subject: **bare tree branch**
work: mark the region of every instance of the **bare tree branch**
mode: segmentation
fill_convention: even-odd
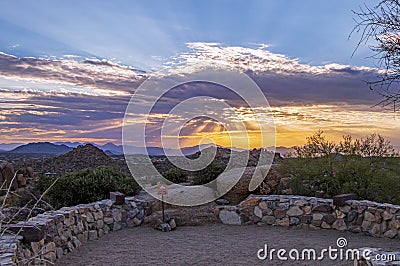
[[[381,0],[376,6],[370,7],[365,4],[358,9],[357,11],[353,10],[355,25],[349,36],[357,33],[361,35],[353,54],[358,50],[361,45],[367,45],[374,53],[371,58],[377,60],[378,65],[382,70],[375,80],[368,81],[366,82],[371,90],[377,91],[379,95],[384,99],[377,103],[377,105],[385,107],[393,106],[396,112],[396,104],[400,99],[400,0]]]

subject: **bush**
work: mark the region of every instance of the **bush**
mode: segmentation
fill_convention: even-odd
[[[187,172],[179,168],[173,168],[167,171],[162,174],[165,178],[174,183],[180,183],[187,182],[188,180],[188,176]]]
[[[35,187],[36,193],[42,193],[53,184],[47,193],[45,199],[56,208],[64,206],[71,206],[84,203],[88,203],[104,199],[109,197],[109,192],[114,191],[119,191],[127,195],[135,195],[140,191],[140,187],[133,178],[128,178],[123,174],[113,168],[105,167],[100,167],[93,170],[85,169],[78,172],[68,173],[56,179],[51,177],[47,177],[43,176],[35,182]]]
[[[301,147],[296,147],[296,157],[284,160],[278,169],[282,174],[292,178],[291,186],[295,194],[311,196],[316,196],[331,197],[338,194],[349,193],[356,193],[362,198],[382,202],[386,202],[400,204],[400,158],[394,156],[398,155],[388,141],[384,140],[383,136],[373,134],[364,139],[360,139],[352,140],[352,136],[344,136],[342,141],[337,144],[327,141],[321,132],[318,132],[311,137],[307,138],[307,144]]]
[[[201,185],[206,184],[214,180],[224,171],[226,167],[220,163],[212,162],[212,163],[208,165],[208,166],[201,170],[194,172],[193,184],[196,185]]]

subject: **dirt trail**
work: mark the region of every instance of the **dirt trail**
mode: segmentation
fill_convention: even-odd
[[[348,242],[348,248],[368,247],[381,247],[387,250],[400,250],[400,244],[399,239],[391,240],[380,238],[374,238],[348,232],[342,232],[331,230],[314,230],[267,226],[230,226],[219,224],[210,224],[201,226],[181,226],[175,231],[164,233],[145,226],[113,232],[100,239],[85,244],[57,261],[56,265],[247,265],[353,265],[351,261],[333,261],[327,260],[315,262],[307,261],[300,262],[290,261],[283,262],[277,260],[276,255],[274,261],[261,261],[257,259],[257,251],[266,244],[271,248],[277,249],[282,248],[289,250],[293,248],[301,249],[306,248],[314,248],[318,250],[331,246],[336,249],[336,239],[344,236]]]

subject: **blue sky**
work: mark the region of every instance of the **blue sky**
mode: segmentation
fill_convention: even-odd
[[[247,73],[258,84],[270,103],[277,128],[277,145],[292,146],[304,143],[305,137],[320,128],[335,140],[348,133],[361,137],[368,133],[378,132],[388,137],[396,146],[400,146],[399,125],[392,113],[371,107],[379,101],[379,97],[368,89],[364,81],[374,79],[377,74],[374,61],[367,57],[371,55],[367,45],[363,45],[352,55],[360,36],[356,34],[349,41],[348,37],[354,25],[352,10],[356,10],[365,3],[370,6],[376,1],[347,0],[331,1],[312,0],[210,1],[36,1],[2,0],[0,7],[0,143],[47,141],[92,141],[100,144],[108,142],[121,143],[121,128],[125,110],[132,94],[145,79],[160,70],[174,70],[181,74],[200,70],[204,61]],[[228,102],[233,101],[228,94],[200,85],[194,88],[182,86],[163,101],[171,106],[183,99],[175,96],[193,97],[201,92]],[[200,125],[192,130],[200,137],[209,136],[217,126]],[[161,129],[156,124],[154,133]]]
[[[299,58],[301,62],[317,65],[331,63],[371,66],[373,62],[365,57],[369,55],[366,47],[362,47],[352,59],[351,55],[357,41],[357,36],[348,40],[348,36],[354,24],[351,10],[359,7],[365,1],[321,1],[315,0],[305,1],[299,0],[289,1],[210,1],[85,1],[16,1],[0,1],[0,33],[2,37],[0,41],[0,51],[19,56],[53,56],[60,57],[66,54],[112,59],[122,63],[147,70],[153,67],[159,67],[166,58],[173,56],[187,49],[184,43],[193,42],[217,42],[226,45],[254,46],[260,44],[268,44],[270,51],[284,54],[292,58]]]

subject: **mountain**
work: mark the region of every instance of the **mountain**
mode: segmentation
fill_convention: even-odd
[[[0,150],[4,151],[8,151],[12,150],[21,145],[23,145],[23,143],[0,143]]]
[[[74,148],[78,147],[78,146],[87,144],[88,143],[72,142],[56,142],[53,144],[60,145],[65,145],[69,147]]]
[[[59,154],[64,154],[79,146],[85,145],[89,144],[104,151],[108,155],[124,155],[124,147],[121,145],[117,145],[110,142],[103,145],[87,142],[83,143],[77,142],[57,142],[53,143],[45,142],[40,142],[38,143],[32,143],[15,147],[18,143],[8,144],[0,144],[0,152],[11,150],[10,147],[14,148],[10,153],[36,153]],[[166,153],[172,156],[179,156],[182,151],[182,155],[191,155],[196,153],[205,148],[209,147],[212,144],[202,144],[204,145],[189,147],[185,147],[180,150],[168,148],[164,149],[160,147],[152,146],[145,147],[131,146],[125,146],[125,151],[127,154],[134,155],[147,154],[151,156],[165,156]],[[283,156],[288,153],[293,152],[293,148],[289,148],[281,146],[276,147],[276,152],[281,154]],[[243,149],[235,148],[230,148],[235,151],[243,151]]]
[[[65,154],[57,156],[57,157],[50,160],[54,168],[50,171],[59,172],[72,172],[81,170],[87,168],[95,168],[101,166],[111,166],[112,162],[111,158],[105,154],[105,152],[91,144],[86,144],[85,146],[81,145]],[[62,166],[62,168],[58,169],[59,166]]]
[[[79,171],[86,168],[93,169],[102,166],[108,166],[113,167],[126,173],[130,173],[124,161],[113,160],[100,149],[91,144],[87,144],[85,145],[81,145],[73,149],[67,153],[50,158],[44,161],[35,161],[32,166],[37,172],[42,173],[49,173],[62,174],[68,172],[74,172]]]
[[[194,154],[202,149],[203,147],[196,146],[190,147],[185,147],[180,150],[178,149],[172,149],[168,148],[164,149],[160,147],[156,147],[152,146],[147,147],[127,146],[124,151],[128,154],[132,155],[143,154],[147,154],[151,156],[164,156],[167,154],[173,156],[179,156],[182,151],[183,156],[184,155],[190,155]]]
[[[97,143],[85,142],[84,143],[78,142],[55,142],[56,145],[65,145],[72,148],[77,148],[78,146],[90,144],[110,154],[111,155],[122,155],[123,153],[123,149],[122,145],[116,145],[110,142],[103,145],[95,144]]]
[[[105,152],[114,155],[122,155],[123,153],[123,149],[122,145],[116,145],[112,143],[106,143],[106,144],[99,146],[101,145],[93,144],[93,145],[101,149]]]
[[[40,142],[36,143],[31,143],[24,145],[19,146],[12,150],[8,152],[11,153],[31,153],[50,154],[64,154],[72,150],[72,148],[65,145],[59,145],[53,144],[49,142]]]

